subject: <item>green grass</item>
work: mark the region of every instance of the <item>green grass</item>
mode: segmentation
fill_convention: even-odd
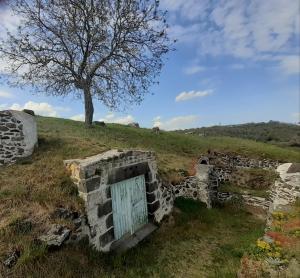
[[[269,196],[269,193],[267,189],[258,189],[244,188],[234,184],[228,183],[224,183],[219,187],[219,191],[222,192],[227,192],[239,194],[249,194],[253,196],[259,197],[266,198]]]
[[[112,148],[131,148],[155,151],[161,176],[171,182],[176,182],[184,175],[191,174],[196,160],[210,149],[222,152],[233,152],[252,157],[268,158],[281,161],[300,161],[300,152],[254,141],[225,137],[199,137],[180,134],[173,132],[162,132],[157,135],[146,129],[138,129],[111,123],[104,128],[97,126],[90,129],[85,128],[83,123],[64,119],[37,117],[39,134],[39,147],[30,158],[23,159],[16,164],[0,168],[0,260],[4,259],[8,251],[17,248],[21,250],[22,256],[19,264],[14,271],[14,277],[167,277],[178,276],[202,277],[207,272],[213,277],[220,277],[234,272],[238,266],[240,250],[238,244],[243,249],[261,230],[262,224],[250,215],[228,209],[215,209],[208,211],[197,203],[176,203],[183,213],[175,213],[173,224],[165,224],[151,237],[135,249],[121,256],[107,256],[93,251],[85,245],[69,246],[59,251],[45,255],[43,247],[34,245],[34,239],[49,228],[50,224],[56,221],[48,217],[55,208],[61,205],[75,210],[84,211],[83,203],[63,166],[63,159],[80,158],[96,154]],[[229,254],[227,265],[221,260],[224,254]]]

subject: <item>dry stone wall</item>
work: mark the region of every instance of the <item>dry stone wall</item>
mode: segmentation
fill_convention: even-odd
[[[212,165],[201,164],[197,164],[195,167],[196,172],[195,176],[191,176],[186,178],[182,183],[173,187],[174,196],[175,198],[180,197],[188,198],[201,201],[206,204],[208,208],[210,208],[217,192],[218,182],[214,175],[213,169]]]
[[[145,175],[148,216],[149,222],[161,222],[164,216],[170,213],[172,209],[174,200],[172,190],[167,186],[162,183],[157,174],[157,167],[154,152],[134,151],[111,150],[107,152],[81,160],[79,159],[65,161],[65,165],[70,172],[73,180],[78,188],[80,196],[84,199],[85,203],[87,220],[85,224],[82,228],[82,232],[88,235],[91,244],[98,250],[106,252],[110,250],[112,244],[115,240],[114,233],[111,191],[111,185],[120,181],[141,175]]]
[[[232,174],[236,168],[255,168],[270,169],[274,169],[274,170],[278,167],[279,163],[278,161],[274,161],[267,159],[255,159],[229,153],[212,152],[207,155],[209,156],[205,156],[202,160],[211,165],[214,165],[214,172],[218,179],[219,183],[230,181]]]
[[[275,182],[271,189],[269,198],[265,198],[249,195],[251,194],[241,194],[241,195],[228,192],[217,192],[217,198],[218,202],[224,203],[230,200],[234,197],[238,195],[242,197],[244,204],[256,207],[258,207],[270,212],[278,210],[296,201],[297,198],[300,198],[300,163],[286,163],[278,166],[276,170],[280,176]]]
[[[0,165],[13,163],[19,158],[28,156],[32,154],[34,148],[37,144],[37,129],[36,124],[35,117],[24,112],[11,110],[4,111],[0,111]]]

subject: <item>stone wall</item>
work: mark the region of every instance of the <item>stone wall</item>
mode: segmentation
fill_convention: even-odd
[[[87,221],[83,228],[83,232],[89,236],[90,243],[98,250],[106,252],[110,250],[111,245],[115,241],[114,234],[111,192],[111,185],[120,181],[141,175],[145,175],[148,214],[149,222],[160,222],[164,216],[170,213],[172,209],[174,200],[172,191],[170,187],[162,183],[157,174],[157,167],[154,152],[112,150],[107,152],[81,160],[79,159],[65,161],[65,165],[70,172],[74,182],[78,187],[79,193],[85,202]]]
[[[36,124],[35,117],[24,112],[10,110],[0,111],[0,165],[14,163],[17,159],[22,157],[26,157],[32,154],[34,148],[37,144],[37,129]]]
[[[280,176],[275,182],[271,189],[269,198],[258,197],[250,195],[242,194],[235,194],[228,192],[217,192],[217,201],[222,203],[226,202],[230,200],[235,196],[241,196],[243,200],[244,204],[256,207],[259,207],[265,210],[269,210],[270,212],[282,209],[284,207],[296,201],[297,198],[300,198],[300,163],[286,163],[278,166],[276,170]]]
[[[286,163],[281,165],[277,169],[278,174],[279,172],[280,178],[275,183],[271,190],[271,194],[270,195],[272,203],[270,209],[271,211],[279,209],[283,206],[290,204],[296,201],[296,198],[300,198],[300,163]]]
[[[214,172],[218,179],[219,183],[225,182],[226,181],[230,181],[231,176],[235,169],[240,168],[255,168],[270,169],[274,169],[274,170],[278,167],[279,163],[278,161],[274,161],[267,159],[255,159],[241,156],[230,153],[210,152],[207,156],[203,156],[199,161],[206,161],[207,164],[214,165]]]
[[[197,164],[195,167],[196,172],[195,176],[190,176],[185,179],[182,183],[173,187],[174,196],[175,198],[180,197],[189,198],[200,201],[206,204],[209,209],[212,205],[212,202],[215,197],[216,191],[218,185],[218,181],[214,177],[213,166],[205,164]]]

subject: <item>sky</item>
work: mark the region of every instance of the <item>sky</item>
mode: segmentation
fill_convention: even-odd
[[[143,127],[158,126],[163,129],[168,130],[217,125],[239,124],[249,122],[259,122],[273,120],[292,123],[300,122],[300,62],[299,1],[287,0],[161,0],[161,8],[168,10],[169,33],[170,37],[178,40],[175,45],[176,51],[169,53],[165,60],[165,65],[158,80],[160,84],[150,87],[149,93],[141,104],[128,107],[123,112],[111,111],[99,102],[94,102],[95,111],[94,119],[125,124],[136,121]],[[32,109],[39,115],[68,118],[76,120],[83,120],[84,108],[82,100],[70,96],[63,98],[32,94],[29,88],[13,88],[4,83],[0,83],[0,109]],[[0,37],[5,35],[4,28],[15,29],[18,20],[12,16],[10,11],[0,6]],[[0,72],[4,70],[4,62],[0,60]]]

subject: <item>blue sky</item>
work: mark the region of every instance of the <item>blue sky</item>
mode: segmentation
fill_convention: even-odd
[[[286,122],[299,122],[300,99],[299,60],[299,2],[294,0],[209,0],[161,0],[162,7],[168,10],[169,30],[170,37],[178,39],[176,51],[169,54],[159,80],[160,84],[152,87],[141,105],[129,107],[122,113],[109,110],[99,102],[95,102],[95,120],[103,119],[108,122],[128,123],[134,121],[139,122],[141,126],[150,127],[157,125],[166,130],[222,124],[233,124],[274,120]],[[81,101],[72,97],[61,98],[30,94],[29,88],[19,89],[9,87],[5,84],[0,84],[0,109],[15,109],[32,108],[37,114],[83,120],[83,105]],[[13,30],[17,21],[8,10],[2,9],[0,13],[0,36],[4,35],[2,26]],[[0,70],[4,68],[4,62],[0,60]]]

